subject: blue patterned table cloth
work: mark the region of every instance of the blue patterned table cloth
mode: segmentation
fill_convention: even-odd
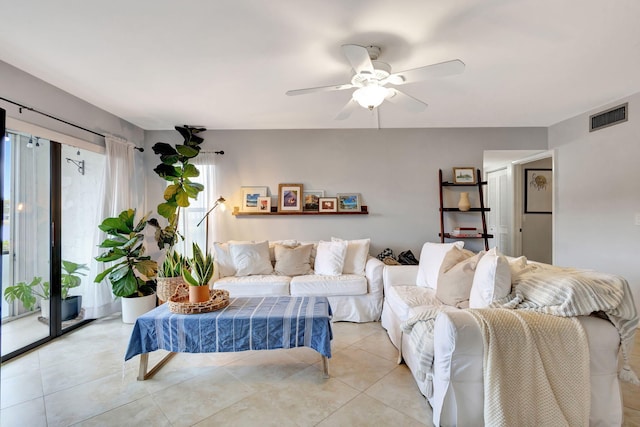
[[[232,298],[230,305],[223,309],[209,313],[185,315],[170,312],[168,304],[164,304],[139,317],[134,326],[125,357],[125,361],[137,355],[163,349],[172,352],[205,353],[210,352],[235,352],[249,350],[287,349],[304,346],[312,348],[327,358],[331,358],[331,349],[330,342],[333,337],[331,326],[331,309],[326,297],[258,297],[256,298]]]

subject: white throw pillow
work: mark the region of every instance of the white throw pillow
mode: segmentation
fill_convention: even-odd
[[[293,276],[312,274],[312,269],[310,263],[310,257],[313,245],[288,246],[277,244],[274,247],[275,257],[276,261],[274,270],[276,275]]]
[[[469,300],[469,308],[483,308],[487,307],[494,301],[506,297],[511,292],[511,271],[509,263],[505,257],[494,250],[490,250],[479,261],[475,272]]]
[[[219,243],[215,242],[213,246],[214,246],[214,260],[217,265],[219,272],[220,277],[226,277],[235,275],[236,271],[231,255],[229,251],[229,243]]]
[[[437,281],[441,266],[445,256],[448,251],[455,246],[461,250],[464,246],[464,242],[460,241],[450,243],[438,243],[426,242],[423,246],[419,260],[419,267],[416,280],[416,285],[422,287],[429,287],[437,290]]]
[[[342,274],[355,274],[365,276],[365,267],[369,253],[370,239],[361,239],[359,240],[347,240],[347,248]],[[332,241],[342,241],[342,239],[332,237]]]
[[[274,264],[276,260],[275,255],[275,245],[282,245],[292,247],[298,246],[300,244],[295,240],[277,240],[275,241],[269,241],[269,245],[270,261]]]
[[[273,268],[270,259],[268,241],[253,243],[229,243],[230,252],[236,272],[235,276],[261,275],[273,274]]]
[[[321,275],[337,276],[342,274],[347,248],[347,241],[333,242],[320,241],[318,244],[314,268],[316,274]]]

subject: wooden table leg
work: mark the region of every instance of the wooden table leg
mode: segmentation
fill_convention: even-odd
[[[322,356],[323,374],[323,378],[327,379],[331,376],[329,376],[328,365],[328,359],[326,356]]]
[[[177,354],[174,352],[170,352],[154,366],[151,370],[147,372],[148,364],[148,359],[149,353],[142,353],[140,356],[140,360],[139,373],[137,379],[139,381],[143,381],[153,377],[167,362]]]

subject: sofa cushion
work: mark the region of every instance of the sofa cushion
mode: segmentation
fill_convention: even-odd
[[[236,272],[231,255],[229,249],[229,243],[217,243],[217,242],[213,244],[214,250],[214,259],[217,265],[219,272],[220,277],[234,276]]]
[[[289,285],[291,278],[287,276],[267,275],[254,275],[239,277],[235,276],[225,277],[215,281],[213,287],[216,289],[225,289],[229,291],[231,297],[271,296],[284,296],[289,295]]]
[[[297,276],[292,278],[290,284],[290,291],[292,296],[334,296],[363,295],[367,294],[367,280],[364,276],[349,274],[331,276],[323,275],[311,275]]]
[[[347,247],[344,264],[342,272],[344,274],[352,274],[365,275],[365,266],[369,253],[370,239],[361,239],[359,240],[347,240]],[[332,241],[342,241],[342,239],[332,237]]]
[[[235,276],[261,275],[270,274],[274,271],[270,260],[268,242],[263,241],[255,243],[229,243],[229,251],[231,255],[236,272]]]
[[[401,321],[407,321],[412,315],[412,308],[417,307],[432,306],[442,306],[443,304],[437,299],[435,291],[430,288],[420,287],[413,285],[397,285],[386,288],[385,300],[384,304],[389,306]]]
[[[347,247],[347,241],[332,242],[320,241],[318,244],[314,268],[316,274],[321,275],[336,276],[342,274]]]
[[[277,244],[274,246],[275,258],[276,259],[274,271],[276,275],[295,276],[309,274],[313,271],[310,264],[310,256],[313,245],[310,244],[306,245],[294,246],[294,247]]]
[[[477,264],[485,253],[484,251],[474,254],[473,252],[455,247],[448,251],[444,258],[438,278],[438,282],[436,290],[436,296],[441,302],[447,305],[462,308],[468,307],[471,289]]]
[[[454,246],[462,249],[464,246],[464,242],[458,241],[459,242],[447,243],[436,243],[428,242],[423,245],[420,257],[418,274],[416,280],[416,285],[422,287],[428,287],[436,290],[438,276],[442,262],[447,252]]]
[[[477,265],[470,294],[469,305],[470,308],[483,308],[487,307],[495,300],[506,297],[510,293],[511,287],[511,272],[509,264],[507,260],[503,255],[498,253],[494,248],[485,254],[480,260]]]
[[[298,246],[299,244],[300,243],[295,240],[277,240],[273,241],[269,241],[269,250],[270,260],[274,266],[276,261],[275,254],[275,246],[278,245],[282,245],[292,247]]]

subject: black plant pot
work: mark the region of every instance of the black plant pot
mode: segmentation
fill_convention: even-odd
[[[82,303],[82,296],[72,296],[62,300],[61,309],[61,316],[63,321],[70,320],[76,318],[80,312],[81,307]]]

